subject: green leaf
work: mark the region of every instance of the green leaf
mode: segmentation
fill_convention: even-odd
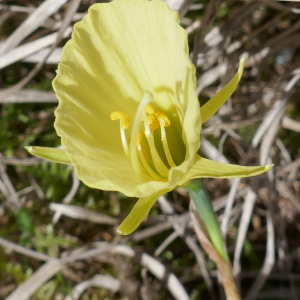
[[[30,146],[26,146],[25,149],[31,154],[38,157],[51,161],[64,164],[71,164],[71,161],[65,149],[57,148],[44,147]]]

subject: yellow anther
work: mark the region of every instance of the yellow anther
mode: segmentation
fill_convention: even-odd
[[[143,134],[142,130],[139,130],[138,133],[137,141],[136,144],[137,146],[141,144],[141,142]]]
[[[154,132],[154,131],[159,128],[160,128],[160,123],[157,119],[154,123],[150,124],[149,125],[150,130],[152,137]]]
[[[155,112],[154,114],[148,115],[147,118],[149,124],[152,124],[156,122],[154,121],[158,121],[158,120],[155,115]]]
[[[155,111],[155,107],[154,109],[153,105],[149,104],[147,105],[145,110],[147,114],[153,114]]]
[[[111,120],[120,120],[120,124],[121,128],[126,129],[128,128],[130,124],[130,120],[127,114],[122,111],[113,111],[110,116]]]
[[[155,111],[153,115],[154,115],[157,120],[163,120],[164,126],[165,127],[169,127],[170,125],[170,120],[167,115],[162,112],[158,111]]]
[[[153,114],[147,116],[148,123],[151,125],[160,120],[163,120],[164,127],[169,127],[170,125],[170,120],[167,115],[162,112],[156,110]]]

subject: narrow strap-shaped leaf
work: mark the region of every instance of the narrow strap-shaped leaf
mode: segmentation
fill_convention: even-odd
[[[30,146],[26,146],[25,149],[31,154],[38,157],[51,161],[64,164],[71,164],[71,161],[65,149],[57,148],[44,147]]]
[[[217,111],[228,99],[233,93],[235,90],[242,76],[244,68],[245,58],[244,56],[240,61],[239,68],[236,74],[226,86],[224,87],[214,96],[205,104],[202,106],[200,110],[201,110],[202,124],[204,123],[214,115]]]
[[[137,202],[133,208],[130,213],[121,224],[118,228],[118,234],[123,235],[127,235],[132,233],[141,223],[148,215],[150,210],[159,197],[164,194],[168,192],[168,190],[163,190],[152,194],[149,196],[145,197],[141,197]]]
[[[202,157],[196,154],[195,160],[194,164],[185,176],[181,179],[180,184],[181,185],[190,180],[194,178],[239,178],[255,176],[262,174],[270,170],[274,165],[258,166],[243,166],[223,163],[210,160]]]

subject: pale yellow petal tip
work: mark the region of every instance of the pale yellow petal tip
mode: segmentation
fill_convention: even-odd
[[[274,164],[269,164],[271,165],[265,165],[265,168],[266,172],[267,172],[273,168]]]
[[[32,152],[33,148],[33,146],[26,146],[24,147],[30,154]]]
[[[240,74],[240,78],[242,76],[244,69],[246,58],[246,56],[244,56],[240,59],[238,73]]]
[[[118,228],[117,231],[118,234],[121,235],[126,235],[131,234],[126,232],[125,232],[121,230]]]
[[[238,64],[243,65],[245,64],[246,56],[243,56],[240,60],[240,63]]]

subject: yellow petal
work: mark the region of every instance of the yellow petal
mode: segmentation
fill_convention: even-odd
[[[223,163],[209,160],[202,157],[196,154],[195,164],[193,166],[180,182],[181,185],[190,180],[194,178],[239,178],[255,176],[262,174],[270,170],[274,165],[258,166],[243,166]]]
[[[135,205],[128,216],[125,219],[118,228],[118,234],[123,235],[127,235],[132,233],[141,223],[148,215],[150,210],[159,197],[164,194],[168,192],[168,190],[164,190],[166,191],[160,191],[156,193],[154,193],[149,196],[140,198]]]
[[[242,76],[244,68],[245,58],[244,56],[240,61],[239,68],[236,74],[227,85],[214,96],[205,104],[201,107],[202,124],[206,122],[209,118],[213,116],[217,111],[228,99],[233,93],[235,90]]]
[[[65,149],[55,148],[42,147],[32,146],[26,146],[25,149],[31,154],[44,159],[64,164],[71,164],[71,161]]]
[[[77,176],[86,184],[92,187],[105,190],[117,190],[129,196],[143,197],[160,190],[176,186],[176,181],[193,165],[194,155],[199,147],[199,135],[201,124],[198,100],[195,91],[195,70],[189,60],[187,38],[185,31],[178,25],[178,14],[171,11],[163,1],[129,0],[117,0],[110,2],[92,5],[87,15],[75,25],[72,38],[63,49],[62,60],[58,67],[58,73],[53,83],[54,89],[59,100],[59,106],[55,113],[56,117],[55,127],[74,166]],[[110,114],[114,111],[124,111],[133,122],[139,104],[146,90],[153,94],[155,103],[152,103],[157,109],[167,114],[171,121],[171,126],[166,129],[170,150],[176,164],[184,163],[170,172],[168,182],[149,181],[144,176],[136,174],[124,154],[120,136],[119,123],[110,121]],[[132,125],[125,129],[129,139]]]
[[[169,182],[175,182],[179,180],[185,175],[192,166],[194,164],[195,154],[198,150],[200,146],[201,119],[199,102],[196,93],[195,73],[195,69],[193,65],[191,65],[189,70],[187,70],[185,74],[185,78],[177,92],[179,101],[178,102],[178,113],[180,120],[182,128],[182,138],[186,147],[186,152],[184,161],[178,166],[171,169],[169,173]],[[172,121],[170,127],[166,127],[166,131],[169,145],[172,156],[174,159],[174,150],[176,151],[178,148],[173,144],[169,134]]]

